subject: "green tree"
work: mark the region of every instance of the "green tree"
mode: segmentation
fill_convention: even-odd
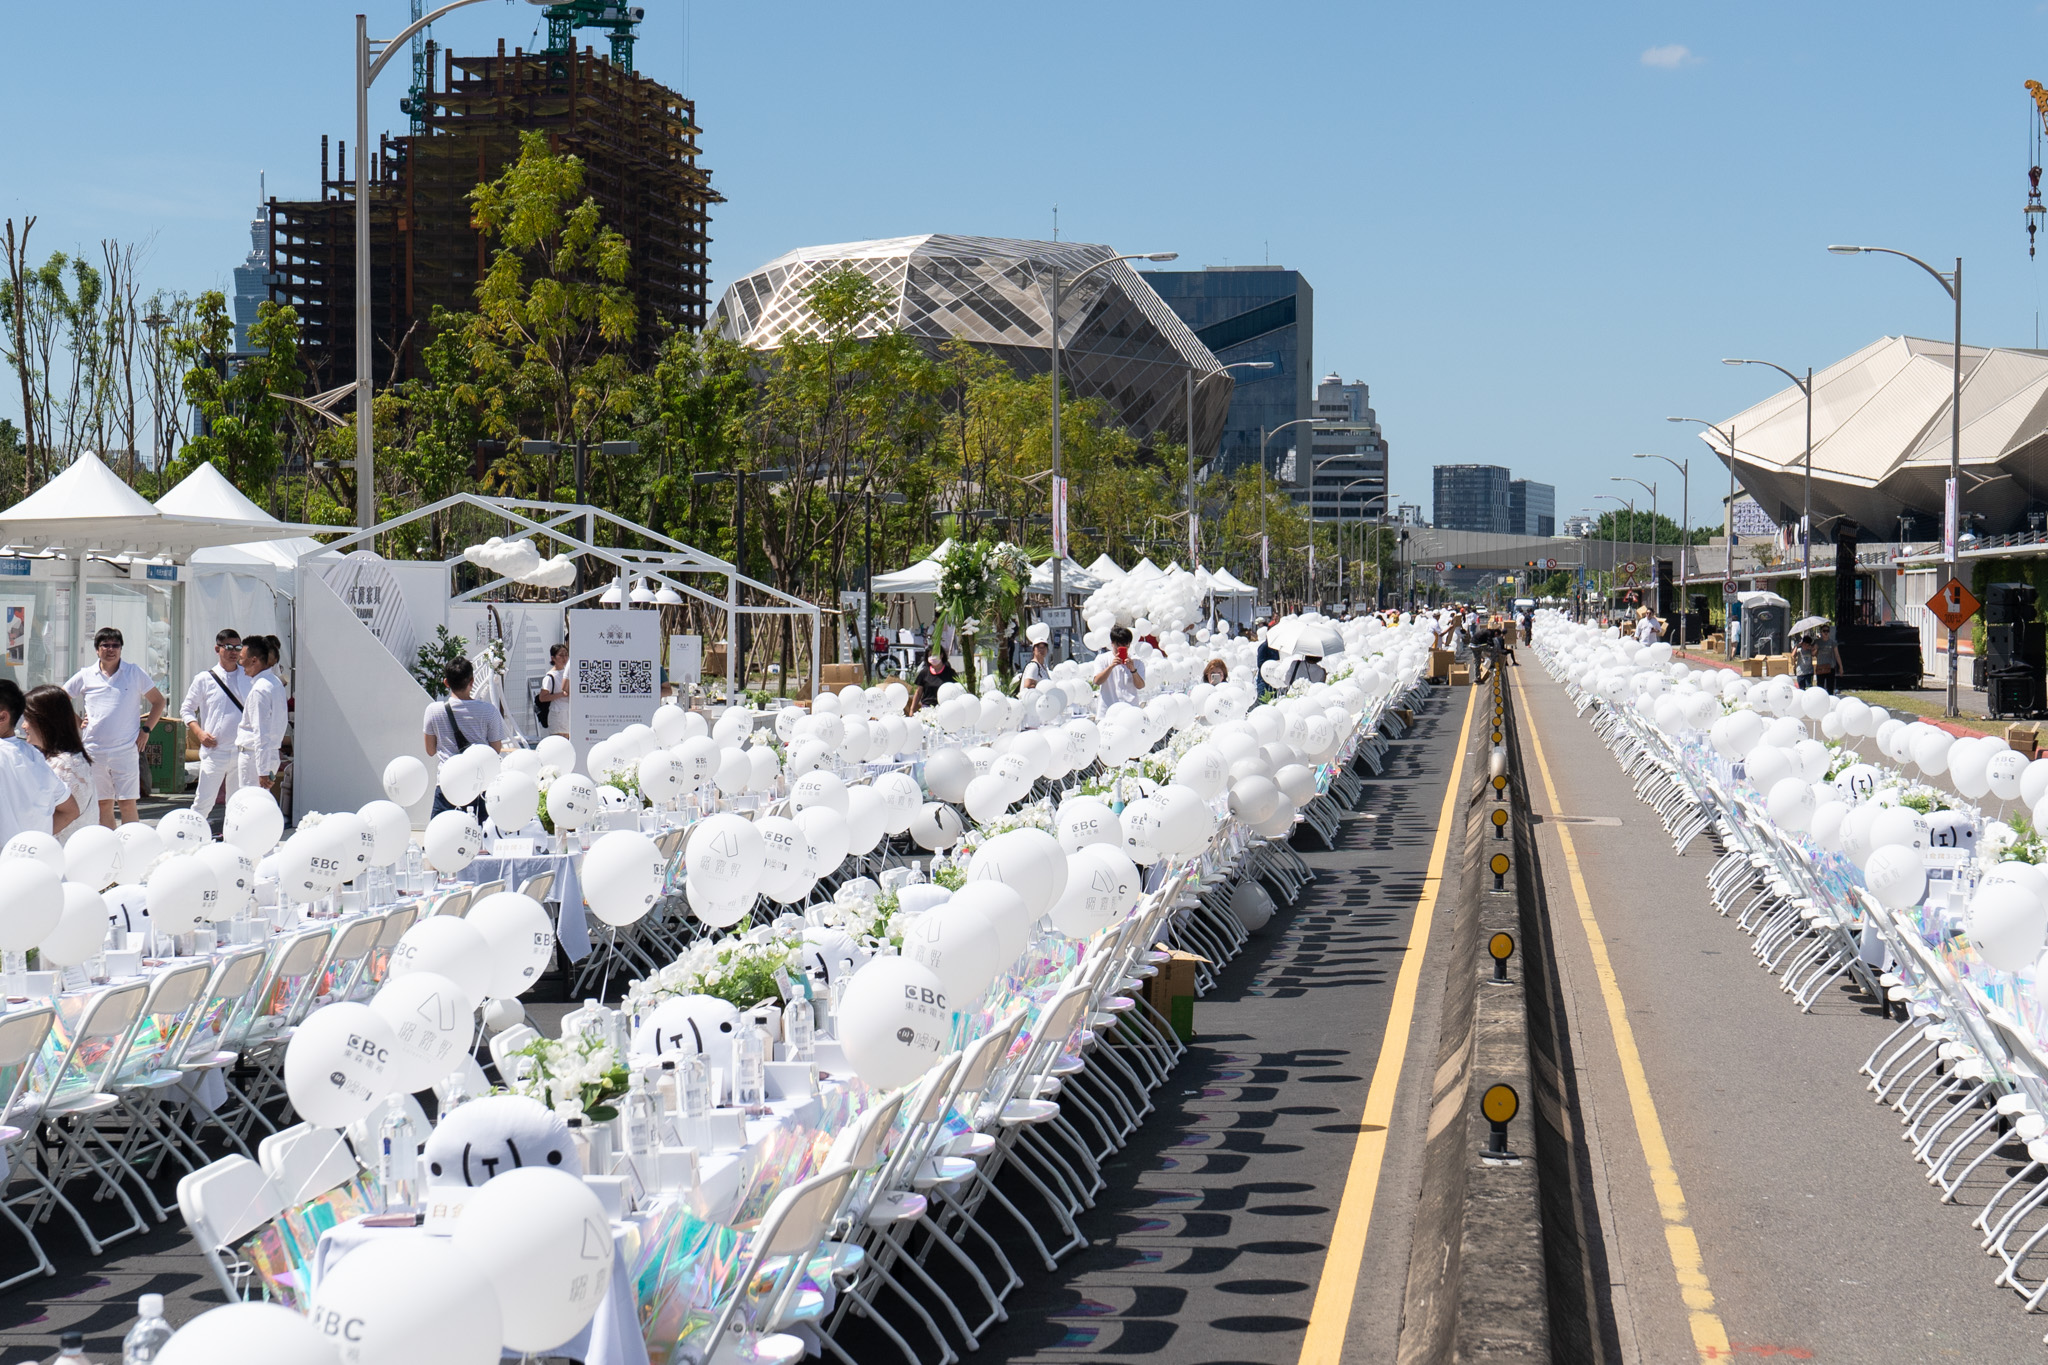
[[[229,359],[234,334],[223,293],[209,290],[197,298],[193,320],[175,342],[186,369],[182,394],[202,419],[203,433],[190,439],[166,473],[179,480],[203,463],[213,463],[237,488],[257,502],[269,502],[283,462],[290,407],[280,395],[297,392],[305,382],[297,357],[300,323],[296,309],[264,301],[248,336],[252,347],[261,351],[233,364]]]
[[[630,403],[631,373],[625,353],[637,333],[637,309],[626,283],[631,255],[625,237],[603,223],[596,201],[584,193],[584,169],[579,157],[553,154],[543,133],[522,134],[520,156],[498,179],[478,186],[470,195],[475,223],[498,243],[466,329],[468,349],[494,433],[515,440],[524,421],[537,421],[549,438],[563,445],[603,439],[605,428],[623,418]],[[560,488],[562,452],[520,466],[514,491],[552,498]]]

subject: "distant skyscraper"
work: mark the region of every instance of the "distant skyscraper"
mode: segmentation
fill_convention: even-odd
[[[1423,518],[1421,506],[1414,504],[1399,504],[1396,509],[1398,521],[1401,526],[1411,528],[1419,528],[1425,525]]]
[[[1555,535],[1555,494],[1553,486],[1524,479],[1514,479],[1509,484],[1509,519],[1511,531],[1520,535],[1547,537]]]
[[[249,330],[257,321],[259,304],[270,298],[270,287],[273,277],[269,269],[269,222],[267,206],[263,204],[259,190],[259,212],[250,225],[252,248],[244,262],[233,270],[234,290],[232,308],[234,323],[233,351],[237,355],[254,354],[249,339]]]
[[[1503,534],[1510,533],[1509,500],[1510,470],[1501,466],[1468,464],[1434,466],[1433,524],[1437,529],[1462,530]]]
[[[1275,266],[1225,266],[1192,271],[1144,271],[1140,274],[1222,363],[1266,362],[1273,368],[1229,370],[1234,386],[1214,470],[1224,474],[1258,460],[1261,428],[1270,433],[1287,423],[1313,414],[1312,377],[1313,290],[1300,273]],[[1277,471],[1289,449],[1310,450],[1305,428],[1293,428],[1274,438],[1268,447],[1270,469]],[[1297,460],[1296,469],[1305,469],[1307,460]]]
[[[1583,514],[1576,514],[1565,519],[1563,534],[1570,537],[1584,537],[1590,535],[1596,523],[1593,517]]]
[[[1313,499],[1313,519],[1376,519],[1381,515],[1388,476],[1388,447],[1370,404],[1369,386],[1361,382],[1346,384],[1334,372],[1323,379],[1316,392],[1313,415],[1319,425],[1310,428],[1313,463],[1297,461],[1291,494],[1298,505]]]

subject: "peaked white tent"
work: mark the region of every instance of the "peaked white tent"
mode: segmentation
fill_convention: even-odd
[[[953,544],[950,538],[941,543],[923,559],[901,570],[888,574],[876,576],[873,580],[873,589],[876,594],[905,594],[934,595],[938,590],[941,574],[940,560]]]
[[[1083,567],[1070,557],[1062,559],[1062,592],[1068,594],[1090,594],[1103,585],[1103,580],[1089,569]],[[1035,568],[1029,581],[1028,592],[1039,595],[1049,595],[1052,590],[1052,574],[1053,558],[1049,557]]]
[[[1141,579],[1159,576],[1164,572],[1148,557],[1143,557],[1132,567],[1127,576],[1134,579]]]
[[[1220,568],[1211,573],[1212,594],[1218,597],[1256,597],[1257,589],[1242,582],[1226,568]]]
[[[1106,554],[1099,554],[1096,560],[1087,567],[1087,571],[1102,583],[1117,580],[1126,576],[1125,571]]]

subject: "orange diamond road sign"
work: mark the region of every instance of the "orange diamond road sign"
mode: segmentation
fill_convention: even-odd
[[[1979,611],[1981,604],[1960,580],[1953,578],[1926,602],[1926,606],[1949,631],[1956,632]]]

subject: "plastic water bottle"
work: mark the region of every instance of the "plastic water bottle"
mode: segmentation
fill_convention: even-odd
[[[657,1098],[649,1091],[644,1072],[635,1072],[631,1078],[628,1091],[620,1107],[625,1148],[628,1154],[636,1158],[644,1158],[653,1155],[660,1145],[661,1112]]]
[[[683,1060],[681,1066],[681,1090],[685,1123],[684,1146],[703,1147],[713,1100],[708,1061],[700,1054],[689,1054]]]
[[[383,1197],[385,1213],[407,1212],[413,1209],[418,1173],[418,1135],[400,1100],[395,1098],[388,1102],[380,1128],[377,1157],[377,1173]]]
[[[765,1101],[765,1065],[769,1046],[766,1032],[759,1023],[750,1018],[744,1021],[734,1046],[735,1068],[734,1105],[750,1114],[767,1112]]]
[[[139,1301],[139,1320],[123,1338],[123,1365],[148,1365],[156,1360],[163,1347],[175,1333],[164,1315],[164,1300],[161,1294],[144,1294]]]
[[[815,1062],[815,1020],[811,1000],[800,993],[785,1004],[783,1021],[790,1060],[805,1063]]]

